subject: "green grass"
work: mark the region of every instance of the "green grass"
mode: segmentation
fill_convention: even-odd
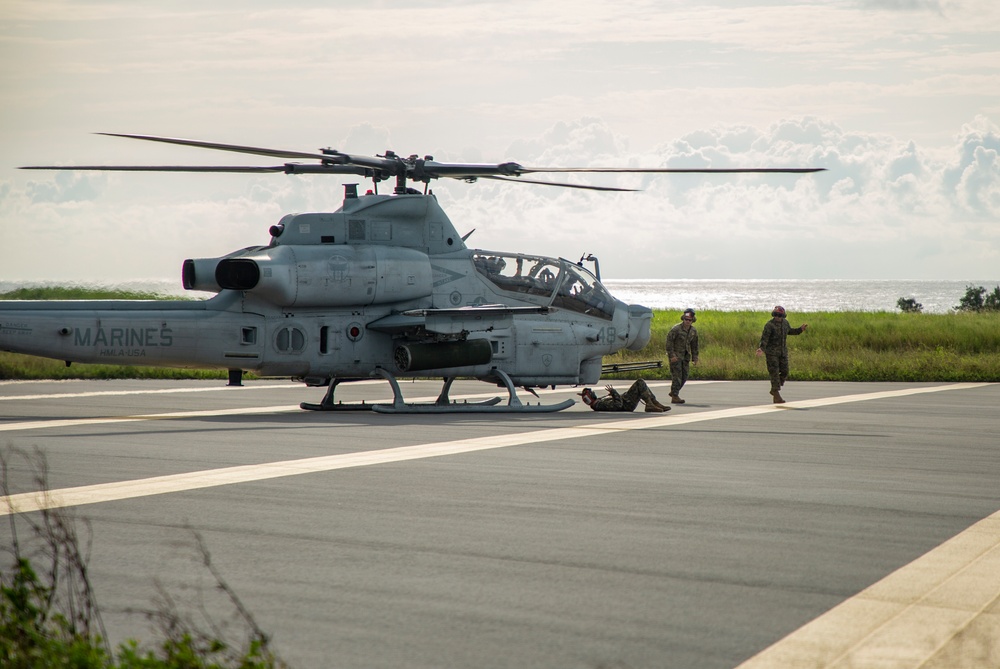
[[[799,380],[850,381],[1000,381],[1000,313],[910,314],[883,312],[819,312],[791,316],[791,326],[809,323],[809,329],[802,335],[788,338],[791,378]],[[765,361],[754,355],[764,323],[771,318],[767,312],[699,312],[697,324],[700,344],[700,364],[691,368],[691,379],[758,380],[767,378]],[[662,360],[666,333],[679,319],[676,311],[654,313],[651,342],[640,352],[627,352],[605,358],[604,363],[646,360]],[[664,368],[641,373],[645,378],[670,378],[664,360]]]
[[[1000,312],[938,314],[875,312],[818,312],[791,316],[793,327],[807,321],[810,327],[802,336],[789,337],[791,377],[796,380],[849,381],[981,381],[1000,382]],[[691,379],[758,380],[767,378],[764,360],[754,355],[764,323],[771,317],[765,312],[701,311],[697,323],[701,348],[699,365],[691,367]],[[0,351],[0,379],[140,378],[163,379],[226,379],[225,370],[200,370],[85,364],[66,367],[63,362]],[[664,359],[664,368],[640,373],[644,378],[670,378],[663,352],[667,330],[679,321],[677,311],[655,311],[650,342],[641,352],[623,352],[603,359],[607,363]],[[177,299],[151,293],[133,293],[107,289],[46,287],[25,289],[0,294],[0,299]]]
[[[78,379],[228,379],[228,370],[210,370],[156,367],[123,366],[100,364],[73,363],[69,368],[61,361],[14,353],[0,352],[0,380],[55,380]],[[248,373],[243,376],[245,380],[256,378],[253,374]]]
[[[144,300],[184,299],[164,296],[156,293],[118,290],[110,288],[99,288],[80,286],[72,287],[47,286],[43,287],[28,287],[20,288],[0,294],[0,300],[73,300],[96,299]]]

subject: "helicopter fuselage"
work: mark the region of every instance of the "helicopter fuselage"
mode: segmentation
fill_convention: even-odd
[[[243,249],[222,257],[186,260],[182,270],[184,288],[218,293],[208,300],[140,301],[0,301],[0,349],[74,362],[249,370],[263,376],[291,376],[312,385],[327,385],[333,379],[369,378],[378,367],[396,376],[493,378],[499,368],[519,387],[596,383],[601,373],[601,357],[625,348],[639,350],[649,341],[651,310],[614,299],[596,277],[580,265],[564,259],[468,249],[432,194],[357,195],[349,188],[342,208],[333,213],[289,214],[271,228],[270,244]]]

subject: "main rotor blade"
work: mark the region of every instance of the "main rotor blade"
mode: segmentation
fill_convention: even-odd
[[[524,183],[551,186],[581,189],[601,191],[624,192],[638,192],[638,189],[596,186],[555,182],[542,181],[530,179],[524,179],[516,177],[509,177],[492,175],[483,175],[474,178],[488,179],[519,183]]]
[[[136,166],[113,165],[97,166],[27,166],[20,169],[49,170],[131,171],[144,172],[246,173],[283,172],[289,174],[354,174],[379,181],[394,177],[402,184],[407,180],[426,182],[439,178],[453,178],[471,181],[482,178],[600,191],[633,192],[637,189],[595,186],[545,181],[535,181],[518,178],[525,174],[556,173],[679,174],[758,174],[777,173],[802,174],[826,171],[824,168],[669,168],[587,167],[525,167],[515,162],[489,164],[439,163],[430,158],[417,159],[415,155],[405,159],[390,152],[374,157],[354,155],[327,149],[314,153],[168,137],[120,133],[95,133],[101,135],[287,159],[305,160],[309,163],[290,162],[279,166],[191,166],[184,165]]]
[[[107,165],[105,166],[22,166],[17,169],[32,170],[88,171],[126,171],[149,172],[204,172],[237,173],[280,172],[286,172],[286,166],[282,165],[278,166],[129,166]]]
[[[371,176],[371,170],[360,166],[348,165],[307,164],[287,163],[283,165],[271,166],[206,166],[200,165],[192,166],[172,165],[150,166],[129,166],[115,165],[93,166],[23,166],[18,169],[33,170],[86,171],[170,172],[209,173],[275,173],[298,174],[347,174],[365,176]]]
[[[332,164],[341,165],[354,165],[394,175],[400,171],[401,160],[379,157],[360,156],[334,151],[327,153],[313,153],[239,145],[155,136],[118,133],[95,133],[100,135],[129,138],[179,145],[280,158],[315,160],[323,161],[324,166]]]
[[[571,173],[575,172],[584,173],[714,173],[810,173],[826,171],[826,168],[539,168],[521,167],[519,171],[523,173]]]
[[[100,135],[144,140],[185,146],[189,146],[256,155],[260,155],[279,158],[291,158],[321,160],[336,160],[336,154],[330,155],[319,153],[311,153],[273,149],[258,147],[228,144],[186,139],[144,135],[117,133],[95,133]]]

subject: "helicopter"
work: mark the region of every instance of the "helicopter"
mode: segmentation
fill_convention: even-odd
[[[230,385],[239,386],[246,371],[265,377],[290,377],[310,387],[326,387],[320,403],[301,403],[303,409],[327,411],[369,410],[381,413],[554,412],[573,406],[572,398],[556,404],[521,402],[517,387],[537,396],[536,388],[595,384],[607,370],[601,359],[623,349],[639,351],[650,341],[652,309],[615,299],[601,282],[597,257],[585,255],[577,262],[533,254],[468,248],[447,215],[428,186],[435,179],[448,178],[473,183],[481,179],[603,191],[626,191],[630,189],[522,178],[543,173],[811,173],[821,168],[531,168],[512,162],[492,164],[437,162],[430,156],[400,156],[390,150],[370,158],[329,149],[301,152],[149,135],[98,133],[102,135],[276,158],[286,162],[266,166],[138,165],[27,166],[20,169],[354,175],[372,181],[372,188],[360,195],[357,182],[344,184],[343,206],[331,213],[289,213],[268,228],[269,243],[242,248],[220,257],[184,259],[181,274],[184,289],[215,294],[207,300],[0,301],[0,349],[72,362],[228,369]],[[339,384],[373,378],[386,379],[394,393],[392,403],[345,402],[334,399]],[[459,377],[477,379],[506,389],[508,398],[458,403],[448,397],[453,381]],[[441,392],[433,403],[406,403],[398,378],[443,378]],[[616,365],[612,371],[642,370],[659,362]],[[394,182],[391,194],[377,192],[382,181]]]

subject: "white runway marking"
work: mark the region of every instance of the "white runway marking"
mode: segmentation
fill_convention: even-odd
[[[39,394],[29,395],[12,395],[0,396],[0,401],[21,400],[40,400],[97,397],[164,394],[202,393],[209,392],[240,392],[250,390],[301,389],[305,387],[301,382],[293,384],[281,384],[233,386],[185,387],[157,389],[141,389],[106,391],[95,391]],[[354,384],[362,383],[366,384],[377,383],[379,381],[361,381]]]
[[[263,480],[287,476],[457,454],[529,444],[589,437],[630,430],[671,427],[720,419],[753,416],[790,408],[811,408],[846,403],[986,386],[986,383],[960,383],[835,397],[776,405],[770,404],[684,414],[675,413],[599,422],[577,427],[541,430],[509,435],[499,435],[378,450],[201,471],[159,477],[54,490],[46,494],[37,492],[0,497],[0,515],[8,515],[13,510],[20,513],[49,508],[59,508]],[[234,409],[222,411],[188,412],[130,417],[41,422],[45,428],[55,424],[78,425],[159,419],[297,410],[297,407],[279,407]],[[38,422],[19,424],[38,427]],[[17,428],[16,424],[6,427]]]
[[[0,423],[0,432],[7,432],[96,425],[182,418],[212,417],[221,416],[290,412],[303,410],[297,405],[279,405],[281,406],[239,408],[219,410],[214,410],[179,412],[145,415],[73,419],[56,419],[36,421],[29,421],[5,424]]]
[[[181,412],[127,416],[41,420],[5,423],[0,423],[0,432],[8,432],[84,426],[153,420],[293,412],[302,412],[300,405],[289,405]],[[83,392],[0,397],[0,400],[20,399],[25,400],[78,398],[104,396],[119,396],[166,393],[212,392],[219,391],[238,392],[244,389],[275,389],[302,388],[302,384],[286,384],[284,385],[248,386],[238,390],[224,387],[133,390]],[[453,396],[457,400],[480,400],[497,396],[496,392]],[[432,402],[438,398],[434,396],[407,398],[408,402]],[[355,385],[386,384],[383,380],[351,382]],[[369,403],[392,403],[391,397],[369,401]],[[648,383],[651,388],[669,386],[669,382]],[[562,389],[561,391],[540,391],[544,395],[570,392]],[[710,383],[714,381],[695,381],[688,384]]]
[[[1000,512],[997,512],[832,609],[742,664],[737,669],[785,669],[789,667],[806,667],[820,669],[849,669],[857,667],[878,667],[882,669],[976,667],[1000,667],[1000,613]]]

